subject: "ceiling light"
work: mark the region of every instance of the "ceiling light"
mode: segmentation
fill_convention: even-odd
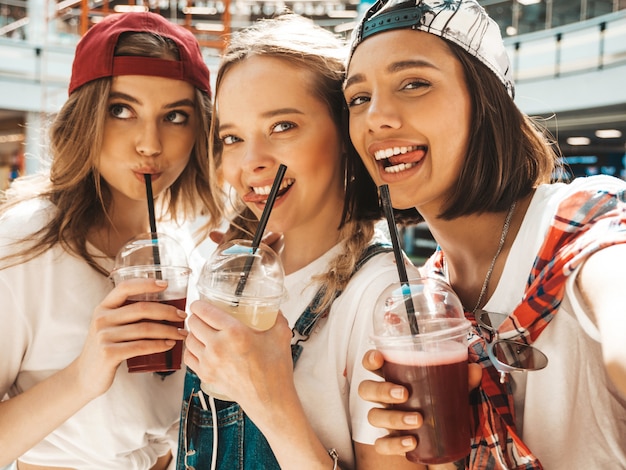
[[[568,145],[576,146],[589,145],[590,143],[590,139],[586,137],[568,137],[566,141]]]
[[[224,25],[220,23],[219,24],[215,23],[196,23],[195,26],[196,30],[204,32],[213,32],[220,33],[225,31]]]
[[[526,6],[541,3],[541,0],[517,0],[520,5]]]
[[[356,27],[357,27],[358,23],[354,21],[350,22],[348,22],[337,25],[333,28],[336,33],[344,33],[350,31],[351,31]]]
[[[8,134],[4,135],[0,135],[0,143],[5,143],[20,142],[24,141],[25,137],[24,134]]]
[[[332,11],[328,11],[326,15],[330,18],[341,19],[347,19],[356,18],[358,14],[359,13],[355,10],[336,10]]]
[[[212,15],[216,15],[218,12],[216,8],[212,7],[184,7],[181,11],[185,14],[208,15],[208,16]]]
[[[118,5],[114,6],[114,11],[118,13],[137,12],[148,12],[149,10],[150,9],[146,6],[136,5]]]
[[[622,132],[620,130],[614,129],[600,129],[595,132],[596,137],[601,138],[619,138],[622,136]]]

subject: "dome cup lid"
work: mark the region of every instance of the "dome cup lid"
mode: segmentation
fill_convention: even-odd
[[[175,267],[188,268],[188,262],[186,252],[180,243],[172,237],[163,233],[143,233],[132,239],[123,246],[116,256],[113,272],[128,268],[135,268],[139,266],[150,266]]]
[[[218,293],[227,294],[234,293],[241,284],[241,279],[245,277],[245,286],[240,294],[246,297],[256,297],[260,298],[275,297],[281,297],[285,296],[284,281],[285,275],[280,257],[267,245],[262,243],[254,250],[251,241],[237,239],[220,246],[203,266],[198,282],[198,289],[201,294]]]
[[[409,280],[408,284],[402,284],[398,281],[391,284],[383,291],[377,300],[373,315],[373,338],[377,340],[402,337],[410,338],[414,336],[423,337],[430,337],[466,335],[471,323],[466,319],[462,303],[449,284],[442,280],[435,278],[415,278]],[[419,331],[418,335],[413,335],[411,329],[408,316],[413,314]]]

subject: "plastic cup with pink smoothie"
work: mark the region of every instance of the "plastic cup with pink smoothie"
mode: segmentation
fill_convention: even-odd
[[[415,431],[408,431],[416,436],[418,443],[416,449],[405,454],[408,460],[426,465],[453,462],[465,457],[470,449],[469,399],[468,390],[468,357],[467,338],[471,324],[465,317],[461,303],[448,284],[435,278],[410,279],[408,284],[394,283],[385,290],[378,300],[374,314],[374,333],[372,340],[385,359],[383,373],[385,380],[405,386],[409,392],[409,398],[405,403],[394,405],[395,409],[420,412],[423,417],[423,425]],[[418,331],[416,335],[409,324],[409,315],[414,315]]]

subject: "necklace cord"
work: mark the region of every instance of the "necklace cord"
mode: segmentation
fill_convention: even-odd
[[[504,223],[497,251],[492,259],[481,289],[477,302],[472,311],[473,316],[483,300],[485,294],[497,260],[503,248],[510,226],[512,218],[516,205],[516,200],[510,207]]]

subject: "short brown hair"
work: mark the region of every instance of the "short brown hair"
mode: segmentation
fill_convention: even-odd
[[[560,165],[560,160],[547,133],[543,132],[533,120],[521,112],[499,80],[486,66],[455,44],[445,41],[462,65],[471,101],[471,124],[465,163],[453,192],[440,217],[448,220],[460,216],[483,212],[498,212],[506,210],[513,202],[527,195],[539,184],[550,182],[555,171]]]

